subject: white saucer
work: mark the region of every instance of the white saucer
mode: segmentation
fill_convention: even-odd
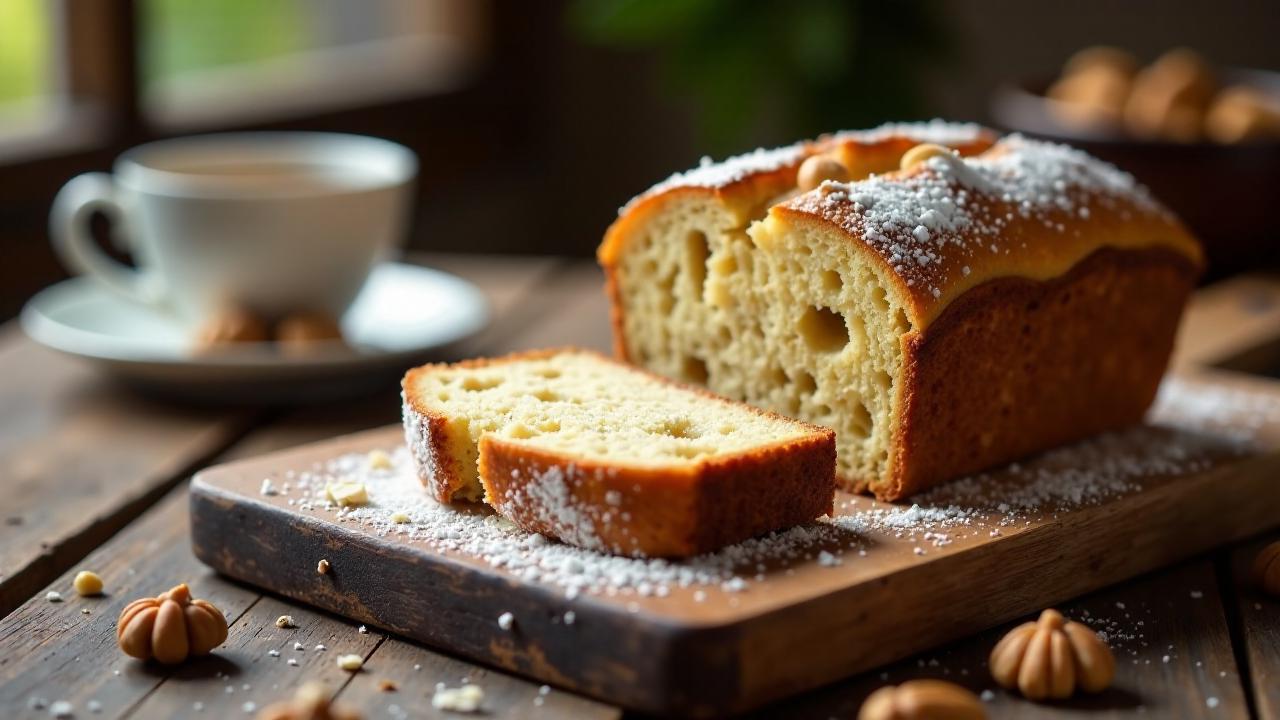
[[[483,329],[489,321],[489,305],[483,293],[471,283],[443,272],[409,264],[387,263],[376,268],[341,323],[349,347],[335,344],[298,357],[279,353],[269,344],[246,344],[220,353],[195,356],[190,353],[191,330],[163,312],[120,298],[88,278],[74,278],[44,289],[27,303],[20,316],[21,327],[32,339],[53,349],[88,360],[121,379],[144,388],[183,398],[229,402],[271,402],[321,400],[365,392],[384,384],[391,388],[401,372],[422,359],[447,352],[449,346]]]

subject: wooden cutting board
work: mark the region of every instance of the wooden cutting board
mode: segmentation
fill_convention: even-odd
[[[192,482],[191,514],[194,551],[201,560],[222,573],[283,595],[460,655],[629,708],[656,713],[701,716],[741,711],[884,664],[1280,524],[1280,392],[1274,383],[1220,373],[1201,373],[1168,380],[1149,426],[1065,449],[917,498],[919,507],[893,506],[847,495],[837,497],[839,523],[818,525],[817,540],[797,542],[794,534],[760,544],[766,557],[751,556],[732,569],[732,579],[689,583],[657,582],[567,591],[561,570],[529,571],[487,552],[441,540],[457,535],[413,522],[390,526],[384,521],[394,503],[372,483],[370,517],[345,516],[314,499],[325,465],[342,455],[395,448],[402,442],[398,426],[375,430],[204,470]],[[557,568],[566,549],[551,543],[528,551],[532,567]],[[456,514],[457,523],[501,526],[478,508]],[[392,481],[402,491],[414,481],[401,469]],[[674,568],[648,565],[638,575],[669,572]],[[316,572],[320,558],[329,561],[329,573]]]

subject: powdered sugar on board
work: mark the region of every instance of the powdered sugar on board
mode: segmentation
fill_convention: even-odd
[[[566,545],[523,531],[481,505],[439,505],[420,486],[408,449],[396,448],[374,462],[364,453],[345,454],[307,470],[268,478],[287,503],[300,510],[381,536],[395,536],[433,551],[468,556],[523,580],[556,586],[571,598],[583,593],[633,597],[663,597],[682,587],[691,590],[694,601],[706,601],[722,593],[729,601],[775,573],[791,573],[796,565],[812,563],[827,569],[847,567],[874,553],[904,551],[924,561],[961,538],[1007,535],[1056,514],[1105,503],[1139,490],[1144,477],[1190,473],[1207,468],[1218,458],[1246,450],[1257,429],[1280,424],[1280,405],[1246,393],[1170,380],[1162,389],[1155,415],[1167,427],[1139,427],[1057,450],[995,472],[963,479],[918,496],[913,504],[890,505],[842,495],[835,516],[683,561],[621,557]],[[325,484],[339,480],[365,483],[370,500],[366,506],[339,508],[324,499]]]

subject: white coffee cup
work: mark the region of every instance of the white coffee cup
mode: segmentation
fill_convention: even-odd
[[[264,132],[205,135],[153,142],[128,150],[117,159],[112,174],[93,172],[74,177],[54,199],[50,221],[53,246],[70,270],[90,276],[127,298],[169,311],[188,323],[198,323],[217,308],[232,303],[273,319],[292,312],[326,312],[338,318],[348,308],[376,263],[386,258],[405,238],[417,162],[413,153],[403,146],[377,138],[333,133]],[[136,269],[113,260],[90,238],[89,221],[93,212],[103,212],[110,220],[113,240],[132,255]]]

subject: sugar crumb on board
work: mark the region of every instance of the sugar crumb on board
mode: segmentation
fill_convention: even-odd
[[[1099,505],[1137,491],[1143,478],[1188,473],[1209,467],[1226,453],[1246,451],[1259,431],[1280,419],[1280,404],[1261,402],[1245,393],[1173,380],[1164,382],[1152,416],[1164,427],[1139,427],[1094,438],[991,473],[960,479],[915,497],[910,505],[894,505],[841,495],[833,516],[681,561],[618,556],[566,545],[520,529],[482,505],[439,505],[423,490],[407,448],[386,449],[373,464],[368,453],[351,453],[320,463],[308,470],[285,472],[297,494],[295,508],[441,552],[471,556],[522,581],[558,586],[569,601],[583,593],[634,598],[663,598],[677,589],[689,589],[695,602],[706,602],[714,592],[733,604],[756,583],[810,562],[829,571],[894,548],[884,538],[899,540],[916,562],[929,562],[960,539],[1001,537],[1073,509]],[[337,482],[358,483],[368,490],[368,504],[342,506],[325,498],[325,488]]]

